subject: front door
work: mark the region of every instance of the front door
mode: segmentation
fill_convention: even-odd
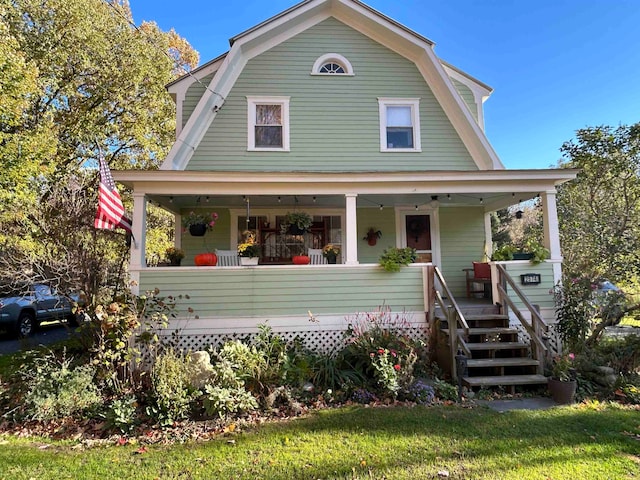
[[[418,255],[417,262],[432,263],[439,264],[439,251],[437,247],[438,239],[436,230],[437,226],[435,211],[413,211],[400,211],[398,216],[399,220],[400,245],[403,247],[410,247],[415,249]]]

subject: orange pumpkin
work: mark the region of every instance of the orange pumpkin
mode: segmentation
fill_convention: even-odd
[[[216,266],[218,258],[215,253],[203,253],[195,255],[194,260],[196,266]]]

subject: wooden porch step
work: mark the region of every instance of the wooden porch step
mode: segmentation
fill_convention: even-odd
[[[518,332],[517,328],[503,327],[489,327],[485,328],[469,328],[469,335],[476,335],[499,334],[517,334]],[[460,336],[464,334],[464,329],[458,329],[458,335]],[[445,333],[449,334],[449,330],[447,327],[446,329],[442,329]]]
[[[526,358],[501,358],[479,359],[467,359],[467,366],[470,368],[499,367],[518,367],[535,366],[539,365],[539,361],[524,357]]]
[[[480,343],[467,343],[468,348],[471,350],[498,350],[521,349],[528,349],[529,345],[524,343],[516,342],[484,342]]]
[[[472,321],[482,321],[505,320],[509,320],[509,316],[500,314],[475,314],[471,315],[464,315],[464,317],[467,322]]]
[[[540,375],[509,375],[507,376],[490,376],[468,377],[463,377],[463,383],[471,387],[497,386],[500,385],[529,385],[546,384],[548,381],[547,377]]]

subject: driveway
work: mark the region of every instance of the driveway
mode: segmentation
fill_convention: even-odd
[[[0,335],[0,355],[14,353],[18,351],[24,351],[29,350],[41,345],[49,345],[69,338],[76,333],[66,325],[59,322],[51,322],[42,324],[31,337],[21,339],[17,339],[13,336],[3,332]]]

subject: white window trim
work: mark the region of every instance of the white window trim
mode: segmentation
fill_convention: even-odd
[[[339,54],[335,53],[329,53],[319,57],[314,63],[310,75],[329,76],[354,76],[353,68],[350,62],[343,56]],[[320,70],[322,66],[329,62],[340,64],[344,68],[345,72],[344,74],[328,73],[321,73]]]
[[[379,109],[380,137],[380,152],[421,152],[421,138],[420,129],[419,106],[420,98],[396,98],[378,97]],[[387,148],[387,106],[407,106],[411,108],[411,114],[413,130],[413,148]]]
[[[290,97],[286,96],[247,96],[247,117],[248,137],[247,151],[290,151],[289,126],[289,107]],[[255,129],[256,105],[260,104],[281,105],[282,109],[282,137],[283,143],[282,147],[276,147],[272,148],[260,147],[255,147]]]

